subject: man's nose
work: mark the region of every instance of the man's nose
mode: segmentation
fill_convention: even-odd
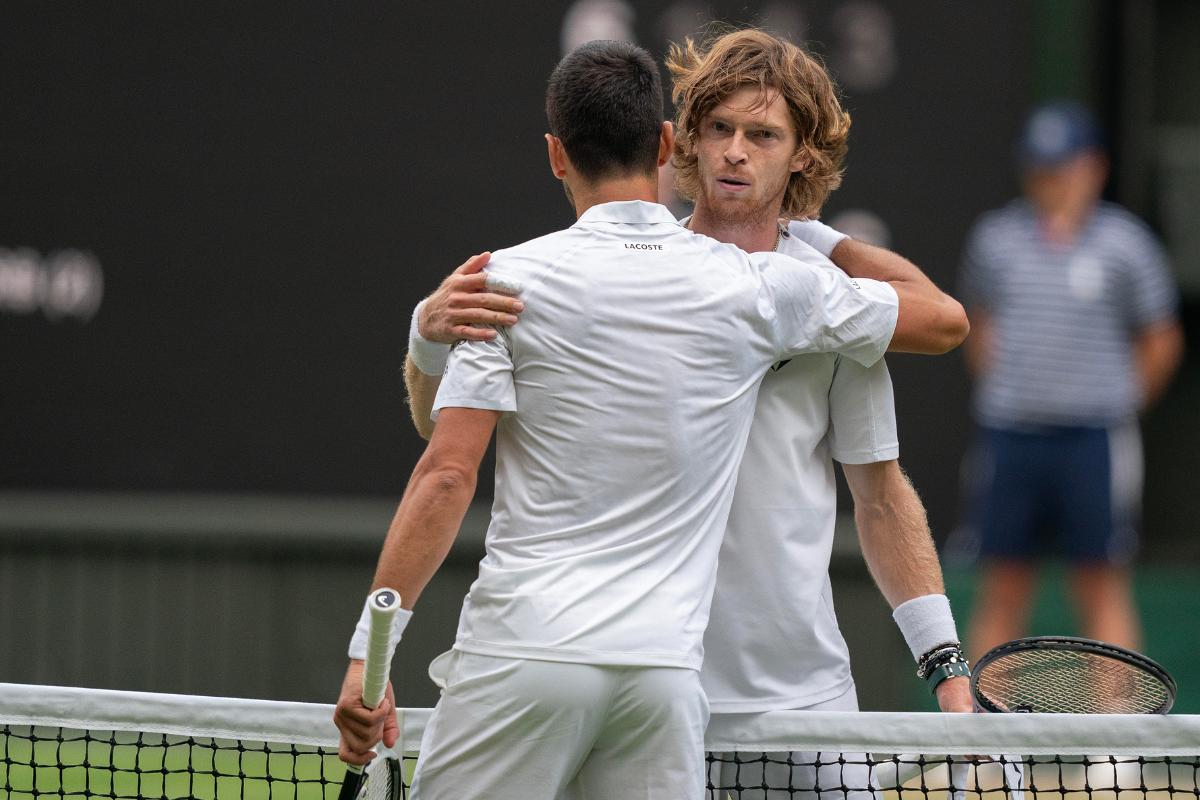
[[[737,164],[745,161],[747,157],[746,154],[745,139],[744,135],[738,132],[731,137],[725,152],[725,158],[731,164]]]

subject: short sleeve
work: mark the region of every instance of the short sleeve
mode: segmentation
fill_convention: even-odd
[[[992,309],[995,303],[995,286],[989,259],[987,255],[986,238],[983,225],[977,224],[968,235],[961,261],[958,292],[964,304],[969,308]]]
[[[1136,235],[1132,237],[1128,245],[1126,293],[1130,323],[1135,331],[1172,318],[1177,314],[1179,299],[1178,289],[1163,247],[1150,231],[1139,224]]]
[[[436,420],[441,409],[449,407],[473,408],[510,412],[517,410],[513,362],[510,341],[502,330],[495,339],[486,342],[464,341],[454,347],[438,390],[431,417]]]
[[[899,448],[893,388],[886,361],[881,359],[868,368],[850,359],[838,358],[829,392],[830,427],[827,435],[832,457],[843,464],[863,464],[893,460],[899,457]]]
[[[773,334],[780,358],[814,352],[836,352],[865,365],[873,364],[881,358],[891,341],[896,326],[899,303],[895,290],[887,283],[848,276],[815,251],[811,251],[811,257],[805,260],[774,254],[759,254],[767,299],[774,312]]]

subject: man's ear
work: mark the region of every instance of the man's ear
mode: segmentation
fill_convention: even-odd
[[[673,151],[675,136],[673,125],[670,121],[663,121],[660,133],[660,144],[658,154],[658,166],[661,167],[669,161]]]
[[[791,172],[801,172],[809,168],[812,163],[811,155],[806,147],[799,147],[791,158],[789,166]]]
[[[560,180],[564,179],[567,173],[567,169],[568,161],[565,150],[560,139],[546,132],[545,137],[547,143],[548,153],[548,157],[552,172],[556,178]]]

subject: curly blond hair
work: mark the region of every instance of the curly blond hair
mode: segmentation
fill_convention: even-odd
[[[672,97],[677,107],[677,136],[671,164],[676,168],[676,187],[680,194],[693,202],[701,192],[696,150],[699,127],[705,116],[728,96],[745,87],[757,87],[763,95],[777,90],[787,103],[797,135],[799,152],[804,151],[803,168],[791,175],[783,200],[781,216],[798,219],[816,217],[830,193],[841,184],[851,116],[841,107],[838,91],[823,64],[814,56],[794,45],[757,28],[726,32],[699,46],[688,37],[681,46],[672,43],[666,63],[673,79]]]

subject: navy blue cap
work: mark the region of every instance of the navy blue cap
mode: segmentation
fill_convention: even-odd
[[[1103,134],[1093,115],[1082,105],[1073,101],[1054,101],[1036,107],[1025,122],[1017,147],[1017,157],[1021,166],[1027,168],[1052,167],[1063,163],[1082,152],[1090,150],[1103,150],[1105,146]]]

